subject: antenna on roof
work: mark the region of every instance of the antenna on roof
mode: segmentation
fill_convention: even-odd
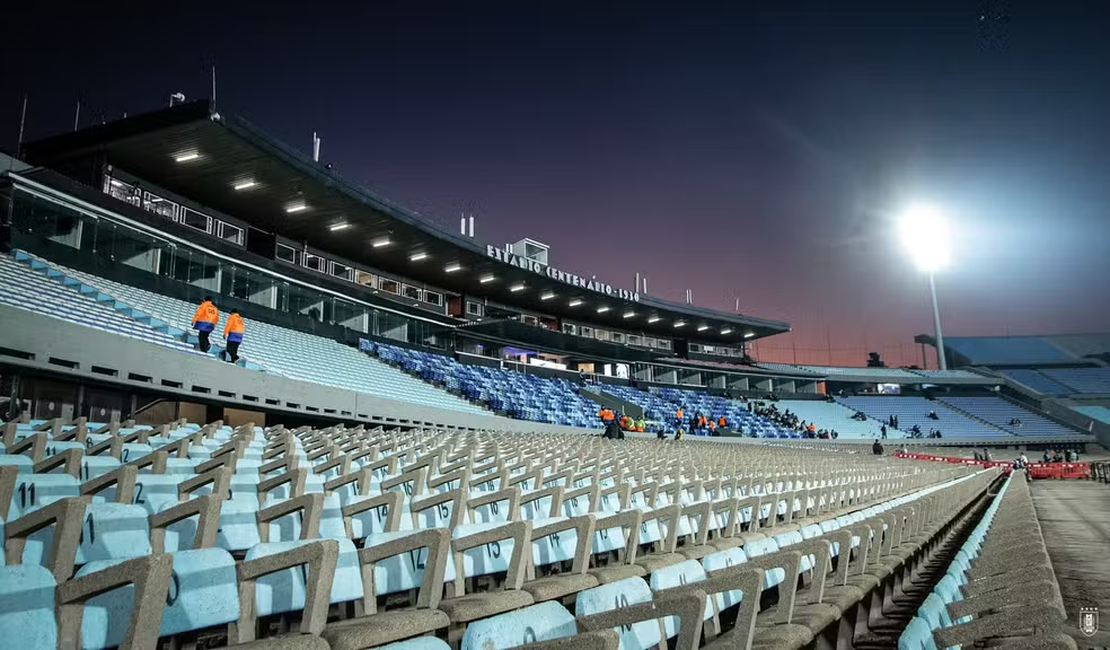
[[[647,288],[647,278],[645,275],[642,279],[642,292],[645,296],[648,293]]]
[[[24,130],[28,98],[27,94],[24,94],[22,104],[16,152],[16,156],[19,157],[21,153],[21,147],[24,135]]]
[[[637,272],[635,278],[635,289],[636,293],[639,293],[640,289],[641,277],[639,272]]]
[[[81,103],[78,98],[76,105],[76,109],[75,113],[73,130],[76,131],[78,130],[79,121],[81,108]]]
[[[467,232],[467,221],[465,213],[460,213],[460,231],[463,236],[465,236]]]
[[[735,301],[735,309],[736,313],[740,313],[739,310],[739,298],[737,297]]]
[[[474,237],[474,228],[475,220],[473,214],[469,214],[469,237],[472,238]]]
[[[321,139],[317,136],[316,132],[313,132],[313,158],[314,162],[319,162],[320,154],[321,143]]]
[[[213,104],[215,103],[217,94],[216,89],[216,68],[214,64],[211,68],[211,95],[210,99]]]

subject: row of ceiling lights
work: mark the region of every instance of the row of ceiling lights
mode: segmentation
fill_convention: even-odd
[[[295,203],[291,203],[285,207],[286,213],[293,214],[303,212],[308,209],[307,204],[302,201]],[[200,154],[194,151],[180,154],[175,157],[175,162],[184,163],[200,159]],[[253,180],[242,180],[233,184],[233,189],[237,191],[243,191],[255,188],[258,184]],[[349,228],[351,224],[344,222],[339,222],[329,226],[329,231],[336,232]],[[390,244],[390,239],[382,237],[372,243],[373,248],[382,248]],[[444,268],[445,273],[455,273],[463,268],[457,263],[451,263]],[[410,256],[410,261],[417,262],[428,258],[428,254],[424,252],[418,252]],[[496,276],[489,274],[479,278],[480,284],[487,284],[496,280]],[[521,282],[510,286],[510,292],[517,293],[524,290],[526,286]],[[574,308],[582,305],[584,301],[578,297],[569,301],[568,306]],[[540,295],[540,299],[544,301],[555,298],[554,292],[549,291]],[[661,320],[660,316],[652,315],[647,320],[648,324],[653,324]],[[601,314],[610,311],[610,307],[604,305],[597,308],[597,313]],[[680,319],[675,321],[674,328],[678,329],[685,326],[686,322]],[[733,332],[733,328],[725,327],[720,330],[721,335],[727,335]],[[635,311],[628,311],[623,314],[624,319],[635,317]],[[697,331],[701,332],[710,329],[709,325],[702,324],[697,327]],[[748,338],[754,336],[754,332],[747,332],[743,337]]]

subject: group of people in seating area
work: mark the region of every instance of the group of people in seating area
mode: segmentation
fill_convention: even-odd
[[[604,428],[604,437],[612,439],[624,439],[624,431],[644,433],[647,424],[642,415],[638,419],[616,411],[604,405],[598,412],[598,416]]]
[[[210,296],[206,296],[198,306],[192,320],[192,325],[198,332],[198,349],[206,354],[211,348],[209,337],[216,328],[219,320],[219,311]],[[245,330],[244,322],[237,309],[232,309],[225,324],[223,335],[227,343],[224,359],[231,363],[235,363],[239,360],[238,352]]]
[[[815,423],[803,420],[789,410],[780,411],[774,403],[768,405],[763,402],[753,402],[749,409],[755,414],[768,419],[785,428],[801,433],[803,438],[812,439],[838,439],[839,433],[834,429],[819,429]]]

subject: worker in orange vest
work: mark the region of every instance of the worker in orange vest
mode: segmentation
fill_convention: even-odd
[[[192,325],[198,332],[198,346],[201,351],[207,353],[210,348],[209,337],[211,332],[215,330],[219,317],[219,313],[210,296],[206,296],[196,310],[193,318]]]
[[[725,428],[727,426],[727,422],[726,418],[723,415],[718,418],[717,426],[720,430],[721,429]]]
[[[675,425],[676,431],[682,428],[684,420],[684,408],[680,406],[675,413],[676,423]]]
[[[236,363],[238,359],[238,350],[243,338],[244,330],[244,322],[237,309],[232,309],[224,328],[224,337],[227,342],[227,360],[232,363]]]

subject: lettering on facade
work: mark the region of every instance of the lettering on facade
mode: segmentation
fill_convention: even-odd
[[[492,258],[504,263],[545,276],[553,280],[578,288],[605,296],[638,302],[640,298],[639,293],[620,288],[615,288],[609,284],[563,271],[556,268],[498,248],[492,245],[487,245],[487,255]]]

